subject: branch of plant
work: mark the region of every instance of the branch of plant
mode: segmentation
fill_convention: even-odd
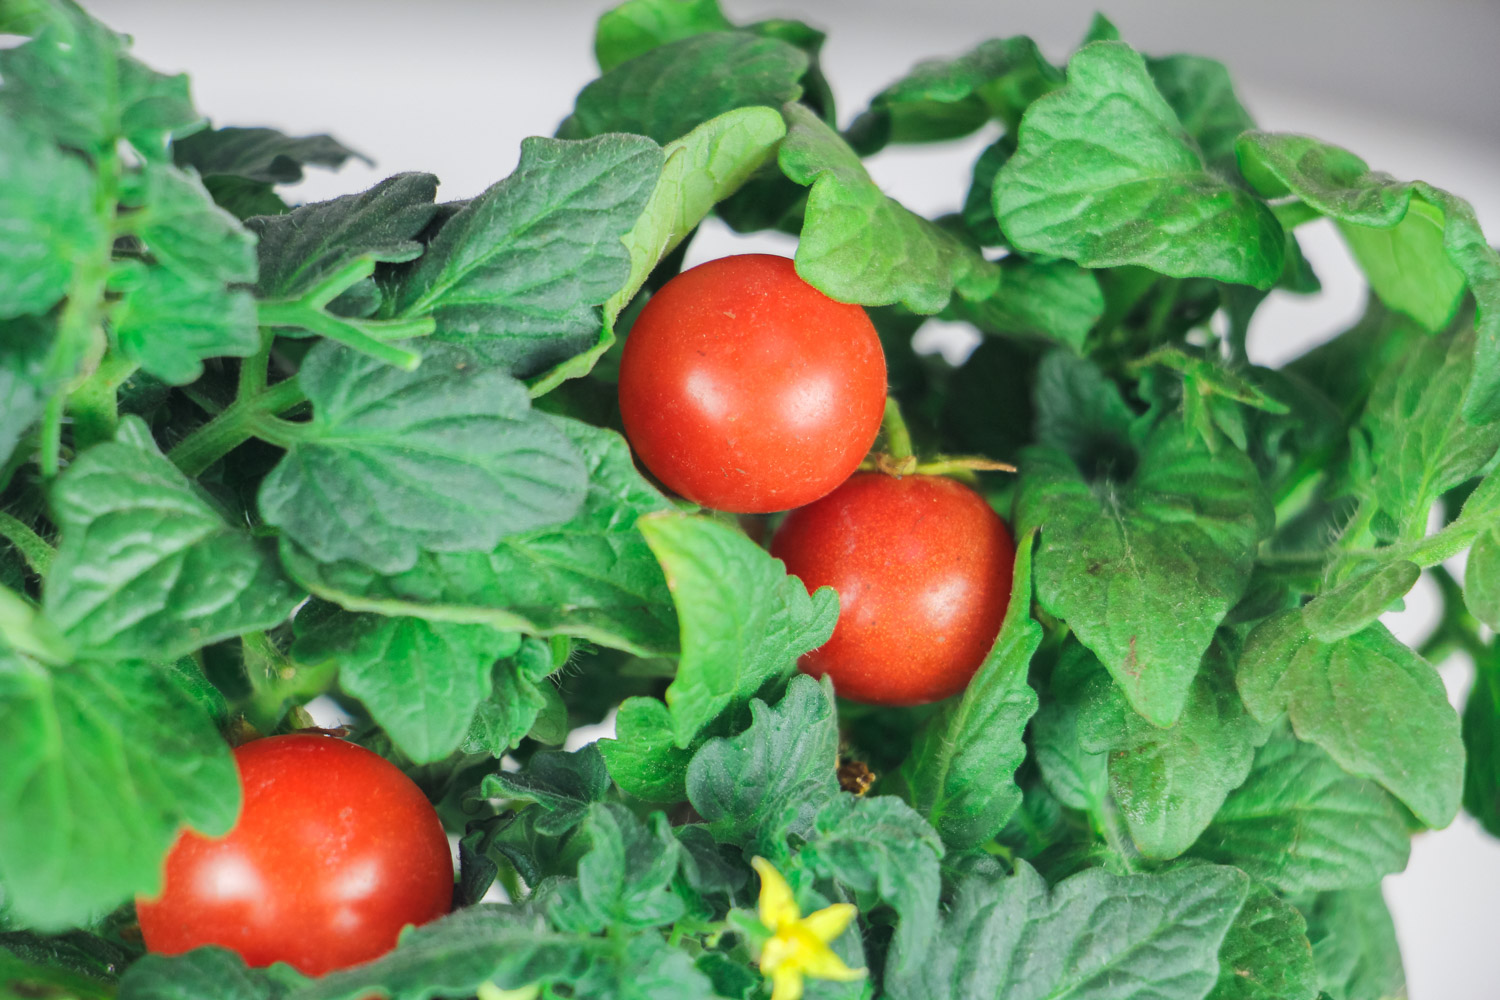
[[[21,554],[30,569],[39,576],[45,576],[50,568],[56,550],[23,522],[9,514],[0,511],[0,537],[10,542]]]
[[[435,320],[429,316],[383,319],[364,319],[335,316],[326,310],[326,306],[346,290],[374,273],[375,259],[363,256],[354,259],[297,298],[268,300],[257,302],[257,320],[260,326],[270,328],[302,329],[335,341],[390,365],[409,371],[419,367],[421,355],[390,342],[428,336],[435,330]]]
[[[294,377],[271,386],[256,396],[238,399],[210,422],[201,427],[169,451],[167,457],[186,475],[193,477],[199,475],[219,459],[257,434],[257,428],[263,418],[282,415],[308,400]]]

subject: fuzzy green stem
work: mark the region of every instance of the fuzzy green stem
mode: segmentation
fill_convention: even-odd
[[[897,401],[892,397],[888,397],[886,401],[883,420],[883,428],[886,438],[886,452],[892,462],[899,465],[914,456],[912,438]]]
[[[283,670],[291,667],[288,660],[264,632],[250,632],[241,636],[244,668],[252,693],[246,708],[246,717],[260,732],[267,733],[273,731],[283,714],[285,698]]]
[[[23,522],[11,515],[0,511],[0,537],[10,542],[20,553],[33,572],[40,576],[45,576],[49,570],[56,550]]]
[[[12,649],[47,664],[62,665],[71,661],[73,651],[66,639],[22,596],[0,585],[0,638]]]
[[[430,317],[413,320],[357,321],[334,316],[310,305],[305,300],[261,302],[258,308],[258,321],[262,326],[300,328],[338,342],[352,349],[403,370],[416,370],[422,357],[415,352],[387,343],[375,335],[395,340],[430,334],[436,324]]]
[[[262,417],[280,415],[307,400],[296,379],[292,378],[276,384],[257,396],[238,400],[212,420],[171,449],[167,457],[186,475],[193,477],[199,475],[215,462],[255,435],[257,424]]]
[[[57,475],[60,469],[61,443],[61,431],[66,399],[60,392],[49,399],[44,409],[40,427],[40,437],[38,453],[38,462],[42,475],[48,479]]]
[[[139,368],[139,364],[112,353],[107,353],[91,375],[68,395],[67,408],[72,417],[74,449],[80,450],[113,437],[118,427],[118,389]]]

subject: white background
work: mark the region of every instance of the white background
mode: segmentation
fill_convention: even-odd
[[[355,191],[394,171],[429,170],[442,178],[441,199],[471,197],[513,169],[523,136],[552,133],[578,89],[596,74],[591,55],[592,20],[609,4],[595,0],[448,0],[222,3],[211,0],[84,0],[113,26],[136,36],[138,53],[156,68],[191,73],[199,106],[219,124],[272,125],[294,133],[328,131],[376,160],[376,168],[354,165],[335,175],[314,171],[293,197],[308,200]],[[1500,231],[1500,8],[1494,0],[1240,0],[1100,0],[1131,42],[1151,54],[1191,51],[1224,59],[1235,73],[1242,99],[1265,128],[1307,132],[1351,148],[1376,167],[1405,178],[1422,178],[1469,198],[1492,237]],[[986,37],[1030,33],[1059,61],[1084,32],[1094,5],[1069,0],[1047,4],[973,0],[787,0],[722,0],[735,20],[798,13],[831,32],[824,60],[846,123],[871,95],[919,58],[960,53]],[[1386,880],[1415,1000],[1493,1000],[1500,992],[1492,971],[1500,885],[1500,846],[1462,816],[1449,830],[1418,836],[1407,874]],[[1330,227],[1308,229],[1304,244],[1326,287],[1316,299],[1276,299],[1260,311],[1250,341],[1255,361],[1279,364],[1358,316],[1365,291]],[[958,208],[973,157],[993,136],[985,135],[949,148],[889,150],[872,159],[871,171],[887,190],[918,211],[936,214]],[[1408,642],[1424,634],[1432,618],[1431,588],[1425,580],[1390,624]],[[704,229],[690,263],[747,247],[726,231]],[[1456,658],[1441,667],[1455,700],[1469,684],[1469,666]],[[761,239],[752,243],[790,252],[790,243]]]

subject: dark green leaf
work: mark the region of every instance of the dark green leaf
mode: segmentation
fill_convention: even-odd
[[[630,252],[621,240],[638,221],[662,170],[663,152],[652,142],[637,136],[614,135],[578,142],[533,137],[524,141],[517,170],[469,203],[444,225],[419,262],[403,277],[395,293],[394,312],[403,315],[433,315],[438,326],[434,338],[464,346],[485,361],[520,377],[536,374],[596,343],[602,324],[600,309],[625,283],[631,272]]]
[[[1190,55],[1174,55],[1169,57],[1147,59],[1147,68],[1156,87],[1175,113],[1183,128],[1196,144],[1208,166],[1226,180],[1239,177],[1234,143],[1240,134],[1255,127],[1254,120],[1239,102],[1226,67],[1216,60]]]
[[[1034,382],[1037,443],[1063,451],[1090,479],[1100,475],[1119,480],[1127,479],[1134,467],[1135,457],[1130,432],[1134,417],[1119,388],[1095,363],[1066,351],[1054,350],[1046,355],[1038,368]]]
[[[1274,735],[1257,753],[1248,780],[1230,796],[1196,846],[1195,854],[1236,866],[1288,893],[1375,885],[1384,875],[1404,869],[1411,846],[1401,811],[1387,793],[1373,783],[1347,774],[1325,752],[1282,731]]]
[[[1092,268],[1134,264],[1176,277],[1206,277],[1269,289],[1283,272],[1284,234],[1266,204],[1208,171],[1196,143],[1153,83],[1142,58],[1122,42],[1099,41],[1083,47],[1069,62],[1067,87],[1034,102],[1021,123],[1018,148],[1001,171],[995,190],[995,207],[1002,229],[1013,245],[1028,252],[1065,257]]]
[[[227,289],[218,277],[206,279],[184,275],[165,266],[146,267],[113,311],[111,332],[114,345],[122,355],[170,385],[184,385],[202,376],[204,359],[222,356],[249,357],[260,348],[254,300],[247,292]]]
[[[972,302],[959,298],[950,302],[950,311],[987,333],[1057,343],[1081,353],[1089,332],[1104,312],[1104,299],[1097,280],[1092,273],[1066,261],[1037,262],[1015,255],[1002,261],[1000,283],[997,291],[988,298]]]
[[[1331,1000],[1393,1000],[1406,996],[1406,982],[1394,926],[1379,887],[1321,894],[1304,908],[1320,987]]]
[[[585,933],[614,928],[648,928],[670,923],[684,914],[683,902],[670,888],[678,867],[681,849],[663,813],[653,813],[645,824],[619,803],[593,804],[582,827],[592,846],[579,863],[576,895],[567,890],[553,900],[549,915],[556,926]]]
[[[1073,638],[1063,648],[1051,675],[1049,697],[1043,702],[1030,726],[1030,743],[1047,789],[1063,806],[1103,817],[1108,793],[1108,755],[1086,748],[1093,746],[1093,740],[1086,741],[1081,726],[1084,709],[1115,694],[1113,684],[1095,656]]]
[[[734,27],[723,14],[717,0],[628,0],[601,15],[596,27],[594,50],[601,71],[606,73],[622,63],[642,55],[659,46],[709,32],[728,31]]]
[[[1467,698],[1462,719],[1462,732],[1466,753],[1465,776],[1463,798],[1464,808],[1492,835],[1500,837],[1500,664],[1492,647],[1488,655],[1477,662],[1475,679]]]
[[[789,127],[778,158],[783,172],[796,183],[811,187],[796,255],[798,275],[834,299],[871,306],[899,303],[918,313],[936,313],[946,305],[954,291],[967,298],[982,299],[993,293],[1000,273],[974,247],[890,199],[877,187],[854,151],[836,132],[803,105],[789,104],[782,109]]]
[[[146,662],[85,660],[52,671],[13,651],[0,647],[0,802],[0,878],[10,913],[34,928],[57,929],[89,922],[136,894],[154,895],[161,885],[160,859],[185,823],[212,837],[227,833],[239,809],[239,787],[229,750],[208,715],[175,683]]]
[[[288,213],[248,219],[247,226],[259,236],[259,294],[266,298],[295,298],[309,291],[322,280],[359,256],[387,262],[409,261],[422,254],[422,246],[415,238],[430,223],[438,208],[434,203],[438,180],[433,174],[405,173],[390,177],[362,193],[302,206]]]
[[[172,142],[173,160],[180,166],[192,166],[202,177],[229,176],[266,184],[289,184],[303,180],[303,167],[311,165],[336,169],[352,158],[373,162],[326,134],[293,137],[269,128],[222,127],[204,129]]]
[[[1395,560],[1367,574],[1348,580],[1331,590],[1324,592],[1302,609],[1303,622],[1313,637],[1321,642],[1334,642],[1355,634],[1374,622],[1395,602],[1408,592],[1421,574],[1417,564],[1402,560]]]
[[[998,833],[1021,802],[1021,793],[1013,778],[1027,753],[1022,738],[1029,718],[1037,711],[1037,696],[1027,683],[1028,666],[1042,639],[1042,629],[1030,618],[1032,535],[1026,535],[1017,546],[1009,604],[994,646],[959,699],[950,699],[923,725],[898,776],[906,797],[937,830],[950,849],[961,850],[982,846]]]
[[[1303,914],[1261,882],[1252,882],[1248,898],[1230,927],[1219,953],[1220,968],[1218,982],[1205,1000],[1315,1000],[1319,987]]]
[[[1299,738],[1318,744],[1349,773],[1376,780],[1404,802],[1427,826],[1444,827],[1457,813],[1463,785],[1464,754],[1459,719],[1434,668],[1378,623],[1333,643],[1312,637],[1300,611],[1289,611],[1268,619],[1250,634],[1238,670],[1238,684],[1248,710],[1259,719],[1268,723],[1286,711]]]
[[[150,435],[135,417],[122,423],[122,440],[98,445],[83,454],[59,478],[51,494],[53,515],[62,537],[44,589],[44,611],[79,648],[95,658],[173,660],[218,640],[278,624],[288,616],[302,597],[282,575],[269,548],[227,524],[159,452],[130,442],[129,434]]]
[[[567,522],[578,513],[587,487],[586,470],[578,450],[548,417],[531,410],[525,388],[502,371],[474,366],[466,354],[440,345],[426,345],[423,365],[415,372],[402,371],[324,340],[307,355],[299,374],[300,384],[313,404],[313,417],[260,487],[259,504],[263,518],[320,561],[355,560],[386,574],[411,570],[422,552],[476,552],[493,549],[504,536]]]
[[[678,626],[660,566],[635,525],[641,515],[670,508],[670,504],[636,472],[627,444],[618,433],[570,420],[549,418],[582,454],[589,484],[581,511],[566,524],[503,538],[491,553],[423,553],[410,571],[386,578],[355,562],[321,564],[297,547],[283,543],[282,557],[295,577],[314,592],[351,609],[473,623],[541,635],[566,634],[644,655],[676,652]]]
[[[224,175],[213,175],[202,178],[204,186],[216,204],[244,223],[252,217],[278,215],[289,211],[288,205],[275,191],[271,185],[249,181],[237,177]]]
[[[321,622],[315,631],[299,636],[290,653],[297,661],[312,664],[330,663],[337,667],[342,688],[361,701],[404,753],[418,764],[441,760],[457,748],[468,732],[478,706],[490,695],[491,672],[498,660],[516,653],[521,639],[516,633],[498,631],[488,626],[430,622],[422,619],[338,612]]]
[[[708,722],[731,705],[745,703],[766,684],[793,672],[798,656],[827,642],[837,619],[838,598],[832,588],[822,588],[810,596],[800,580],[785,573],[785,566],[739,531],[707,518],[663,514],[642,519],[638,525],[662,566],[679,614],[682,654],[675,679],[665,692],[674,722],[677,746],[685,749]]]
[[[1063,618],[1113,675],[1136,711],[1158,726],[1174,724],[1185,703],[1200,660],[1218,626],[1248,584],[1255,547],[1270,525],[1271,513],[1254,466],[1244,454],[1230,449],[1212,454],[1175,423],[1161,425],[1146,438],[1135,470],[1128,479],[1086,480],[1066,456],[1052,447],[1026,451],[1016,511],[1019,530],[1042,529],[1034,568],[1038,601],[1050,614]]]
[[[514,748],[531,729],[547,703],[541,684],[556,666],[548,641],[526,637],[515,654],[495,664],[491,672],[491,693],[482,700],[460,745],[460,749],[467,753],[486,752],[497,758]]]
[[[580,92],[572,115],[559,130],[561,137],[580,138],[618,132],[641,134],[662,143],[677,139],[704,122],[735,108],[767,105],[777,107],[801,95],[800,80],[809,67],[809,57],[793,44],[744,32],[719,31],[692,35],[654,48],[611,69]]]
[[[244,962],[235,952],[216,946],[208,946],[175,956],[148,954],[132,965],[122,980],[118,996],[119,1000],[202,1000],[211,996],[215,1000],[278,1000],[283,994],[283,983],[288,975],[283,966],[273,973],[247,968]]]
[[[583,822],[591,806],[604,800],[610,791],[610,778],[597,744],[588,744],[576,752],[542,751],[534,755],[523,770],[518,772],[500,771],[485,778],[481,790],[484,796],[517,799],[536,803],[550,815],[538,824],[541,833],[554,837],[561,836]]]

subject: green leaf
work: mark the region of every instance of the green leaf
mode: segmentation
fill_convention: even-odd
[[[410,570],[422,552],[475,552],[493,549],[504,536],[568,522],[579,512],[587,486],[586,469],[577,449],[549,418],[531,410],[525,387],[499,370],[474,366],[467,354],[428,344],[421,369],[407,373],[324,340],[311,350],[299,371],[299,383],[313,404],[313,420],[294,437],[283,460],[265,477],[258,496],[262,516],[320,561],[355,560],[385,574]]]
[[[527,636],[515,654],[496,663],[490,673],[490,694],[480,702],[458,749],[468,753],[485,752],[498,758],[516,747],[532,728],[547,703],[542,683],[555,666],[549,642]]]
[[[1026,535],[1017,546],[1009,606],[994,645],[960,698],[948,700],[921,728],[897,776],[904,795],[937,830],[950,850],[978,848],[999,833],[1021,802],[1021,792],[1013,777],[1026,755],[1023,733],[1038,704],[1036,694],[1027,683],[1028,666],[1044,635],[1040,626],[1031,619],[1031,551],[1035,535]]]
[[[1300,611],[1289,611],[1266,620],[1249,635],[1238,669],[1238,684],[1246,706],[1255,717],[1268,723],[1286,711],[1299,738],[1320,745],[1349,773],[1376,780],[1404,802],[1426,826],[1444,827],[1457,813],[1463,785],[1464,754],[1458,717],[1434,668],[1378,623],[1333,643],[1312,637]]]
[[[58,386],[47,378],[46,363],[53,334],[51,323],[34,316],[0,320],[0,468],[4,468],[29,427],[41,417],[48,398]]]
[[[1320,987],[1331,1000],[1392,1000],[1406,995],[1405,976],[1394,926],[1379,886],[1323,894],[1304,907]]]
[[[227,833],[237,816],[240,793],[232,758],[210,717],[174,682],[146,662],[84,660],[52,671],[4,647],[0,647],[0,804],[0,879],[11,916],[43,931],[89,922],[135,894],[155,895],[161,885],[160,860],[184,823],[212,837]]]
[[[99,156],[111,153],[117,140],[127,139],[146,159],[163,159],[167,137],[187,130],[201,120],[192,105],[186,75],[164,76],[151,70],[124,52],[128,41],[71,4],[55,6],[55,14],[36,37],[21,46],[0,51],[0,76],[6,83],[0,90],[0,109],[43,128],[62,145]]]
[[[969,321],[985,333],[1057,343],[1082,354],[1089,332],[1104,312],[1104,298],[1094,274],[1068,261],[1037,262],[1013,254],[1000,263],[1001,277],[997,291],[988,298],[970,302],[960,297],[951,301],[949,308],[957,317]]]
[[[361,256],[392,263],[412,260],[422,254],[422,244],[415,238],[431,222],[438,208],[434,203],[438,179],[427,173],[402,173],[386,179],[364,192],[298,207],[289,213],[252,218],[245,223],[257,236],[260,267],[257,289],[261,297],[291,299],[304,295],[324,279]]]
[[[165,164],[152,164],[146,169],[143,207],[128,217],[134,233],[142,240],[150,254],[159,263],[185,277],[225,283],[247,283],[256,279],[255,238],[232,216],[214,204],[210,195],[196,176]]]
[[[567,890],[550,901],[549,916],[561,928],[587,933],[608,929],[644,929],[671,923],[684,914],[683,900],[672,892],[671,883],[677,872],[682,850],[662,812],[653,813],[645,824],[621,804],[600,802],[590,808],[583,826],[592,847],[579,862],[576,894]]]
[[[325,134],[294,137],[270,128],[221,127],[203,129],[172,142],[172,154],[177,166],[192,166],[203,177],[234,177],[264,184],[291,184],[303,180],[303,168],[310,165],[336,169],[353,157],[371,165],[370,159]]]
[[[254,299],[244,291],[226,289],[221,280],[190,277],[163,266],[143,268],[138,281],[128,290],[113,311],[111,329],[112,342],[121,355],[140,364],[143,369],[170,385],[186,385],[203,375],[203,360],[220,356],[249,357],[260,348]]]
[[[271,973],[258,969],[249,969],[235,952],[216,946],[206,946],[178,955],[146,954],[129,967],[120,984],[118,1000],[199,1000],[208,996],[218,1000],[277,1000],[283,993],[276,980],[285,977],[284,966]]]
[[[547,418],[581,453],[589,482],[581,510],[567,523],[502,538],[491,552],[421,553],[414,568],[397,575],[383,576],[356,562],[321,563],[297,546],[283,540],[282,557],[292,575],[316,594],[352,610],[421,617],[431,620],[477,623],[539,635],[571,635],[645,656],[677,651],[677,620],[660,566],[635,524],[643,514],[670,509],[670,503],[636,471],[626,441],[616,432],[565,419]]]
[[[102,220],[92,209],[96,181],[82,160],[61,152],[0,112],[0,178],[0,216],[6,223],[0,230],[0,317],[46,312],[63,297],[72,279],[73,262],[94,253],[107,236]]]
[[[1252,881],[1248,897],[1229,929],[1219,953],[1220,969],[1218,982],[1205,1000],[1315,1000],[1320,989],[1307,934],[1307,926],[1302,914],[1263,883]]]
[[[685,135],[695,127],[727,111],[750,106],[778,107],[801,96],[800,80],[810,65],[809,57],[798,47],[780,40],[742,32],[717,31],[692,35],[654,48],[611,69],[579,92],[574,111],[559,130],[560,137],[579,138],[621,132],[647,136],[663,144]]]
[[[442,227],[418,263],[404,275],[395,291],[393,311],[403,316],[433,315],[437,325],[433,338],[463,346],[485,361],[521,378],[538,373],[589,347],[599,339],[602,305],[622,287],[631,272],[630,252],[621,240],[634,227],[659,178],[664,156],[656,144],[638,136],[613,135],[577,142],[534,137],[524,140],[516,171],[467,204]]]
[[[1049,696],[1043,702],[1030,726],[1030,744],[1047,789],[1066,807],[1103,817],[1108,793],[1108,755],[1089,749],[1094,741],[1085,741],[1082,726],[1085,708],[1114,695],[1113,684],[1095,656],[1073,638],[1064,645],[1051,674]]]
[[[601,15],[596,27],[594,50],[601,71],[606,73],[622,63],[642,55],[657,47],[708,32],[729,31],[734,27],[723,14],[717,0],[628,0]]]
[[[1363,160],[1344,149],[1305,136],[1251,132],[1236,145],[1241,168],[1256,187],[1269,198],[1291,194],[1336,221],[1382,301],[1436,331],[1447,324],[1459,306],[1465,284],[1477,302],[1474,374],[1463,396],[1462,416],[1477,425],[1500,420],[1500,257],[1483,234],[1468,202],[1421,182],[1399,182],[1386,173],[1370,170]]]
[[[549,815],[538,823],[538,831],[547,836],[560,837],[585,821],[592,806],[605,800],[610,791],[610,778],[597,744],[589,744],[575,752],[541,751],[533,755],[524,769],[518,772],[500,771],[486,777],[481,786],[481,794],[487,797],[515,799],[535,803]]]
[[[65,969],[30,962],[8,951],[5,940],[0,937],[0,995],[17,998],[56,997],[66,1000],[114,1000],[116,994],[112,984]]]
[[[677,606],[682,652],[676,676],[665,695],[674,721],[677,746],[685,748],[708,722],[731,705],[748,701],[768,683],[790,675],[800,655],[828,641],[837,619],[838,597],[831,588],[821,588],[811,596],[799,579],[786,574],[784,565],[737,530],[706,518],[664,514],[643,518],[637,525],[659,560]]]
[[[149,434],[133,417],[122,425],[122,440],[100,444],[82,454],[59,478],[51,494],[53,516],[62,538],[44,588],[44,611],[78,647],[94,658],[174,660],[207,644],[284,621],[303,596],[282,576],[268,547],[225,523],[172,464],[154,449],[128,442],[130,433]]]
[[[1420,576],[1420,569],[1416,564],[1402,560],[1395,560],[1364,575],[1348,580],[1331,590],[1325,591],[1302,609],[1303,623],[1314,638],[1322,642],[1336,642],[1360,631],[1376,621],[1390,606],[1408,592]]]
[[[486,626],[431,622],[416,618],[338,612],[321,622],[316,630],[298,637],[290,652],[294,659],[305,664],[332,664],[338,668],[340,687],[363,703],[373,717],[408,757],[418,764],[440,760],[459,748],[481,703],[490,694],[491,672],[498,660],[516,653],[521,637]]]
[[[1135,458],[1130,433],[1134,417],[1119,388],[1094,362],[1062,350],[1054,350],[1045,355],[1038,368],[1033,385],[1036,413],[1036,442],[1063,451],[1091,478],[1100,474],[1117,479],[1126,478],[1134,468]]]
[[[1187,850],[1207,828],[1231,791],[1240,786],[1250,772],[1255,748],[1267,738],[1267,730],[1246,713],[1235,686],[1231,651],[1217,639],[1204,657],[1178,721],[1171,728],[1160,729],[1130,710],[1118,688],[1110,685],[1090,707],[1083,725],[1085,750],[1108,751],[1110,789],[1138,849],[1149,858],[1173,858]]]
[[[1228,799],[1194,849],[1195,854],[1238,867],[1286,893],[1368,886],[1405,867],[1410,848],[1406,826],[1396,802],[1374,783],[1347,774],[1324,751],[1281,730],[1257,752],[1248,779]]]
[[[1163,873],[1120,876],[1092,868],[1062,881],[1051,890],[1030,866],[1020,861],[1015,875],[1003,880],[972,878],[964,881],[933,942],[915,955],[896,949],[886,969],[886,989],[893,1000],[1017,1000],[1199,1000],[1211,989],[1219,972],[1218,951],[1248,891],[1248,879],[1234,869],[1206,865],[1186,867]]]
[[[816,807],[839,792],[837,776],[839,737],[831,684],[800,675],[792,679],[782,700],[773,709],[758,699],[751,702],[752,725],[737,737],[712,739],[693,757],[687,776],[687,797],[718,841],[754,847],[775,863],[786,854],[785,837],[789,830],[805,831],[812,816],[804,814],[807,803]]]
[[[887,197],[871,178],[856,154],[836,132],[803,105],[788,104],[782,108],[789,127],[778,158],[785,176],[810,189],[796,259],[798,275],[834,299],[868,306],[902,304],[914,312],[928,314],[942,310],[955,290],[965,298],[984,299],[993,293],[1000,274],[977,249]]]
[[[1255,547],[1270,526],[1271,512],[1254,466],[1242,452],[1225,449],[1213,455],[1175,423],[1159,426],[1145,440],[1134,472],[1126,479],[1103,478],[1089,483],[1065,455],[1054,448],[1034,448],[1024,452],[1016,518],[1019,530],[1042,529],[1034,568],[1038,601],[1048,613],[1064,619],[1110,671],[1135,710],[1160,727],[1173,725],[1187,700],[1192,679],[1216,629],[1248,583]]]
[[[1500,629],[1500,531],[1493,529],[1482,534],[1475,540],[1467,558],[1463,587],[1464,601],[1469,613],[1492,629]],[[0,440],[0,454],[4,451],[3,440]]]
[[[1255,127],[1253,119],[1240,103],[1226,67],[1216,60],[1190,55],[1174,55],[1163,58],[1151,58],[1145,61],[1153,83],[1176,115],[1183,128],[1196,144],[1208,166],[1222,178],[1233,180],[1239,176],[1234,143],[1240,134]]]
[[[1466,753],[1463,806],[1492,835],[1500,837],[1500,664],[1492,647],[1488,655],[1478,659],[1474,682],[1467,697],[1462,718],[1462,734]]]
[[[1141,56],[1120,42],[1098,41],[1085,46],[1069,61],[1067,86],[1033,103],[1020,124],[1018,149],[1002,169],[995,188],[995,209],[1002,229],[1013,245],[1025,252],[1065,257],[1092,268],[1134,264],[1176,277],[1205,277],[1269,289],[1281,275],[1285,240],[1280,226],[1265,203],[1209,172],[1196,143],[1154,85]]]
[[[598,744],[614,780],[627,793],[648,802],[659,803],[676,803],[687,797],[686,784],[689,766],[698,747],[696,743],[686,749],[677,747],[674,720],[668,707],[656,698],[638,696],[625,699],[616,716],[616,738],[603,740]]]

